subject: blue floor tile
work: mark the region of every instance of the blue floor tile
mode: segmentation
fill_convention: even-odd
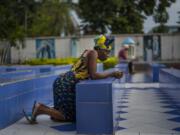
[[[172,104],[172,105],[177,103],[174,101],[160,101],[160,103],[167,104]]]
[[[127,119],[124,118],[119,118],[121,117],[117,118],[116,117],[116,121],[122,121]]]
[[[167,108],[178,109],[178,106],[172,105],[165,105],[167,106],[162,106],[163,108]]]
[[[166,113],[174,115],[180,115],[180,110],[174,110],[165,112],[163,113]]]
[[[122,103],[120,104],[126,103],[130,103],[127,101],[119,101],[116,103]]]
[[[180,132],[180,127],[172,129],[173,130]]]
[[[115,128],[115,132],[116,131],[122,130],[127,128],[122,127],[119,127],[119,126]]]
[[[119,108],[128,108],[128,106],[116,106]]]
[[[176,118],[167,119],[171,121],[180,122],[180,117],[174,117]]]
[[[122,96],[130,96],[130,94],[126,93],[127,94],[122,94]]]
[[[122,111],[118,111],[115,113],[122,114],[127,113],[129,112]]]
[[[72,124],[68,124],[56,126],[52,126],[52,128],[53,128],[60,131],[75,131],[76,129],[76,124],[70,123]]]
[[[162,97],[168,97],[170,96],[160,93],[156,93],[157,96]]]
[[[172,101],[172,98],[164,97],[160,97],[159,99],[163,101]]]
[[[128,99],[128,97],[123,97],[120,99]]]
[[[129,96],[125,95],[127,96],[122,96],[122,98],[129,98]]]

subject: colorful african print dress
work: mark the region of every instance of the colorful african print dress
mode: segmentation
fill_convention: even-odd
[[[71,70],[62,75],[58,76],[54,82],[53,86],[54,102],[54,108],[62,113],[67,121],[75,121],[76,116],[75,103],[75,92],[76,94],[75,87],[76,83],[77,83],[81,80],[83,80],[89,78],[88,70],[87,65],[87,58],[82,55],[87,51],[85,51],[81,56],[77,62],[72,66]]]

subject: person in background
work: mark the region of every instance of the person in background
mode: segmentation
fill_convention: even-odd
[[[127,62],[128,58],[128,53],[129,45],[124,45],[122,48],[122,50],[121,48],[118,54],[119,61],[123,62]]]
[[[123,45],[123,46],[122,50],[121,48],[118,54],[119,63],[128,63],[128,70],[130,74],[133,74],[134,73],[133,69],[133,65],[132,61],[129,61],[128,59],[128,55],[129,45]]]
[[[96,72],[97,66],[97,59],[101,60],[102,61],[106,60],[109,56],[111,50],[111,46],[114,41],[114,37],[110,36],[100,35],[94,39],[95,44],[94,49],[90,50],[85,50],[79,58],[77,62],[72,66],[71,70],[65,73],[58,76],[54,82],[53,87],[54,102],[54,106],[55,107],[51,108],[47,106],[42,103],[37,103],[35,102],[32,109],[32,115],[29,117],[24,110],[23,112],[26,118],[30,124],[36,124],[37,122],[36,120],[37,116],[44,114],[48,115],[52,118],[50,119],[61,122],[70,121],[75,121],[76,116],[75,99],[76,92],[75,85],[82,80],[89,79],[101,79],[110,77],[121,78],[123,75],[123,73],[119,71],[107,72],[100,73]]]

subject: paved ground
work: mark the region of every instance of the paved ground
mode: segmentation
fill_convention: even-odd
[[[137,88],[128,89],[116,88],[115,91],[114,98],[116,99],[114,104],[115,112],[115,120],[116,134],[119,135],[162,135],[176,135],[174,134],[180,135],[180,110],[179,106],[168,97],[164,92],[164,90],[162,90],[155,88],[141,88],[137,89]],[[180,94],[178,91],[177,94]],[[172,89],[167,89],[170,90]]]
[[[45,116],[40,116],[38,119],[39,124],[33,125],[29,125],[27,122],[24,118],[22,119],[16,123],[0,131],[0,135],[75,135],[75,131],[67,132],[61,132],[58,130],[56,130],[50,127],[53,126],[68,124],[69,123],[59,123],[53,122],[48,118],[50,117],[43,115]]]

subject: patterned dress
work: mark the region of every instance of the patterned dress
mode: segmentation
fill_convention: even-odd
[[[71,70],[67,72],[64,74],[62,74],[56,78],[53,85],[54,103],[54,108],[62,113],[67,121],[75,121],[76,116],[75,103],[75,85],[81,80],[83,80],[89,78],[88,70],[87,65],[87,58],[82,55],[88,50],[85,50],[85,51],[81,56],[77,62],[72,66]]]

